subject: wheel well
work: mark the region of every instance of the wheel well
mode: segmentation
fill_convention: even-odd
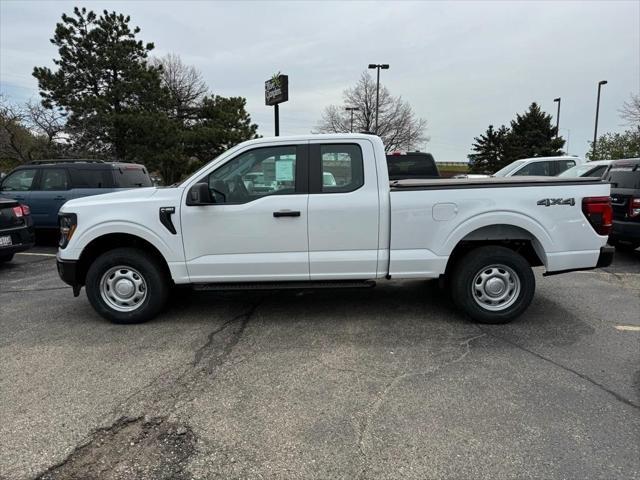
[[[168,279],[171,279],[170,271],[167,263],[163,256],[157,248],[149,242],[135,235],[122,233],[114,233],[101,236],[90,242],[84,249],[78,261],[77,268],[77,277],[80,284],[84,285],[88,269],[95,259],[100,255],[108,251],[118,248],[125,247],[136,248],[141,250],[156,258],[162,266]]]
[[[544,250],[535,236],[522,228],[510,225],[494,225],[483,227],[468,234],[456,245],[449,258],[445,272],[445,277],[455,265],[465,254],[474,249],[482,246],[491,245],[495,245],[508,248],[521,255],[527,260],[532,267],[544,265]]]

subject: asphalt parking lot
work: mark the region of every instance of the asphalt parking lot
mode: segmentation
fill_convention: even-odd
[[[78,298],[57,278],[52,247],[39,247],[0,267],[0,479],[44,478],[51,479],[346,478],[538,478],[551,479],[640,478],[640,327],[640,289],[640,251],[618,255],[609,269],[538,278],[537,294],[528,312],[514,323],[502,326],[475,326],[454,310],[435,282],[408,282],[364,290],[240,293],[176,293],[167,312],[155,321],[137,326],[114,326],[96,315],[83,294]]]

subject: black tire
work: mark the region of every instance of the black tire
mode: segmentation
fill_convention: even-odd
[[[12,254],[0,255],[0,263],[2,263],[7,262],[12,260],[14,256],[13,252]]]
[[[94,308],[100,315],[114,323],[123,324],[131,324],[144,322],[150,320],[160,313],[166,303],[169,292],[169,280],[161,264],[156,258],[141,250],[133,248],[119,248],[103,253],[90,265],[86,278],[86,291],[88,299]],[[145,294],[139,304],[123,308],[134,308],[130,311],[119,311],[104,299],[101,290],[101,284],[106,274],[120,265],[127,268],[115,272],[126,272],[128,267],[137,277],[142,279],[144,289],[139,290]],[[112,298],[109,302],[116,303]]]
[[[483,246],[469,252],[457,262],[453,270],[451,280],[451,292],[456,305],[475,321],[488,324],[503,324],[515,319],[525,311],[531,302],[535,291],[535,278],[531,267],[526,259],[508,248],[497,246]],[[482,276],[489,279],[498,278],[494,282],[495,288],[502,287],[509,300],[502,303],[489,304],[495,300],[489,295],[485,296],[487,301],[483,301],[477,290],[488,291],[488,287],[480,286],[490,283],[483,280]],[[491,276],[494,271],[496,277]],[[507,277],[510,281],[503,281]]]

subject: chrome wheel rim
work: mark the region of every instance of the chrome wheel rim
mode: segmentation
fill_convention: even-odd
[[[481,308],[491,311],[501,311],[510,307],[517,299],[520,293],[521,285],[520,279],[514,270],[507,266],[502,264],[496,264],[482,268],[475,276],[471,288],[471,292],[475,301]]]
[[[130,312],[135,310],[142,305],[147,296],[147,286],[144,277],[135,269],[129,266],[120,265],[109,269],[102,277],[100,283],[100,290],[101,296],[105,303],[111,308],[120,312]]]

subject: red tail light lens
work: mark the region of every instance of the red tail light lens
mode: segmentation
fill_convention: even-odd
[[[637,217],[640,213],[640,198],[631,198],[629,202],[629,213],[628,213],[630,217]]]
[[[612,227],[613,212],[610,197],[585,197],[582,201],[582,210],[585,216],[596,232],[600,235],[609,235]]]
[[[30,214],[30,208],[26,205],[21,204],[21,205],[12,208],[14,214],[17,218],[21,218]]]

